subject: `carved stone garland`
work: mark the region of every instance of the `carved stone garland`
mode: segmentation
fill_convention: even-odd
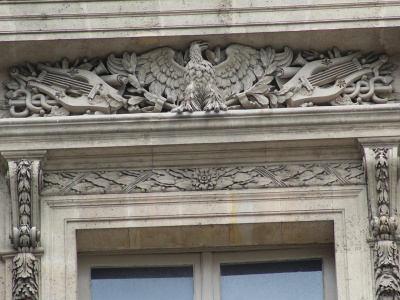
[[[39,274],[38,261],[32,250],[37,247],[40,237],[40,233],[35,226],[32,226],[32,196],[33,190],[32,161],[21,160],[15,163],[17,167],[16,172],[16,194],[12,187],[13,185],[10,181],[10,186],[11,194],[17,196],[18,206],[18,212],[13,213],[14,219],[18,214],[18,227],[14,227],[10,236],[11,241],[18,253],[13,259],[13,288],[12,292],[14,300],[24,299],[25,300],[39,300],[39,281],[38,283]],[[10,180],[11,181],[14,176],[11,175],[12,170],[10,170]]]
[[[399,253],[398,247],[396,243],[396,238],[397,222],[393,212],[395,211],[391,206],[391,195],[395,194],[390,189],[392,185],[390,176],[391,170],[392,172],[389,157],[390,153],[394,148],[375,148],[370,150],[370,158],[373,154],[374,161],[375,177],[368,180],[371,185],[371,180],[375,179],[375,194],[376,199],[370,199],[371,209],[371,231],[375,241],[374,250],[375,294],[377,300],[396,300],[400,299]],[[395,159],[393,164],[398,164]],[[392,168],[397,169],[397,165]]]

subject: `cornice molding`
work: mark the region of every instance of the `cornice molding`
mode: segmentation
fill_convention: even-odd
[[[46,153],[46,150],[31,150],[25,151],[26,150],[21,150],[19,151],[5,151],[1,152],[1,154],[6,160],[10,162],[13,161],[17,161],[22,159],[37,160],[41,160],[45,157]]]
[[[161,25],[149,26],[145,27],[141,26],[115,27],[95,27],[89,28],[85,27],[79,28],[64,28],[47,30],[39,29],[29,29],[25,28],[22,30],[0,30],[0,35],[26,35],[39,34],[84,33],[125,32],[139,32],[144,31],[149,34],[153,31],[157,31],[159,34],[159,30],[170,31],[193,29],[208,29],[225,28],[229,25],[229,28],[238,28],[237,33],[241,33],[239,28],[244,27],[258,27],[269,26],[267,27],[279,26],[296,25],[296,29],[293,28],[293,31],[302,31],[307,29],[297,25],[321,24],[321,28],[315,28],[320,30],[327,29],[337,29],[339,23],[341,28],[370,28],[372,23],[376,22],[376,27],[392,27],[396,25],[394,22],[400,20],[400,16],[396,16],[380,17],[360,17],[356,19],[353,17],[348,18],[309,20],[310,19],[300,20],[294,20],[270,22],[239,22],[226,24],[224,23],[217,23],[186,25],[163,26]],[[281,30],[271,29],[272,32]],[[62,39],[62,36],[58,36],[57,39]],[[350,26],[344,26],[347,22]],[[353,25],[359,22],[359,26]],[[212,32],[203,32],[209,34]],[[127,36],[132,36],[132,34],[128,34]],[[333,22],[335,26],[331,25]]]
[[[43,203],[54,209],[91,207],[118,206],[129,206],[133,205],[138,206],[159,206],[163,204],[178,204],[183,202],[187,204],[205,203],[214,202],[218,199],[218,203],[234,203],[238,201],[259,202],[265,202],[265,198],[274,201],[280,201],[297,199],[302,198],[308,200],[326,200],[330,199],[335,200],[353,199],[358,196],[365,189],[364,185],[353,185],[349,186],[340,186],[320,187],[311,190],[307,187],[286,188],[283,194],[281,188],[261,189],[253,189],[239,190],[235,192],[236,198],[230,197],[232,191],[223,190],[205,191],[201,192],[191,191],[185,191],[165,193],[153,193],[150,198],[149,195],[140,193],[134,194],[114,194],[92,195],[74,195],[52,196],[41,196]],[[332,211],[332,207],[327,210]]]
[[[0,119],[0,151],[11,151],[20,150],[23,143],[25,150],[119,147],[130,146],[149,146],[185,144],[190,145],[220,143],[282,141],[291,140],[344,139],[390,137],[399,135],[400,129],[400,104],[387,104],[385,105],[334,107],[291,108],[283,109],[267,109],[223,112],[215,113],[198,112],[179,115],[171,113],[159,114],[88,115],[84,116],[14,119]]]
[[[183,30],[192,35],[197,35],[193,30],[203,29],[202,34],[214,34],[216,29],[229,27],[233,33],[240,33],[250,27],[256,33],[261,27],[264,32],[266,25],[271,32],[280,31],[282,26],[291,26],[284,31],[310,30],[307,25],[313,24],[313,30],[322,29],[337,29],[340,22],[340,28],[354,28],[385,27],[396,26],[395,22],[400,19],[400,15],[395,13],[400,7],[400,1],[370,1],[356,2],[350,1],[339,3],[324,3],[288,5],[282,5],[278,2],[271,3],[267,8],[256,1],[247,7],[245,3],[236,3],[236,7],[227,7],[218,2],[211,7],[196,3],[187,3],[181,10],[167,5],[156,5],[151,1],[136,3],[132,1],[68,1],[69,6],[65,6],[65,1],[3,1],[0,5],[0,10],[9,13],[0,15],[0,35],[4,41],[10,40],[10,35],[14,35],[12,40],[24,40],[33,34],[45,35],[47,39],[67,39],[71,33],[80,34],[74,39],[84,37],[86,33],[102,33],[100,38],[139,35],[145,30],[146,36],[159,35],[161,30],[167,35],[171,34],[176,35],[176,30]],[[87,21],[91,22],[90,28],[87,28]],[[269,21],[259,22],[260,18]],[[66,20],[74,20],[77,22],[67,22]],[[66,36],[58,36],[62,32]],[[144,6],[137,10],[138,5]],[[105,27],[104,19],[108,20]],[[107,4],[107,10],[102,6]],[[125,24],[120,26],[122,20]]]
[[[323,6],[324,7],[333,7],[338,6],[342,7],[343,5],[352,6],[369,6],[367,5],[375,6],[392,5],[399,4],[400,1],[396,0],[390,1],[374,1],[354,2],[356,1],[345,2],[337,3],[339,2],[331,3],[321,3],[307,4],[293,5],[289,5],[269,6],[274,8],[279,7],[287,8],[294,7],[319,7]],[[24,4],[22,5],[37,4],[53,4],[57,3],[61,4],[65,4],[65,1],[61,0],[44,0],[46,1],[28,0],[21,1],[15,0],[17,1],[1,1],[0,5],[19,5]],[[108,0],[68,0],[68,4],[75,3],[98,3],[111,2]],[[262,6],[251,7],[246,7],[245,9],[253,10],[257,10],[261,8],[267,8]],[[227,10],[232,10],[228,8],[221,7],[220,10],[224,11]],[[146,1],[140,1],[145,3]],[[148,3],[152,1],[147,1]]]
[[[375,8],[393,6],[400,6],[400,1],[381,1],[379,2],[373,1],[353,3],[351,2],[337,3],[329,3],[306,5],[288,5],[249,7],[224,7],[216,9],[202,9],[158,11],[154,10],[147,10],[139,12],[135,11],[119,12],[121,11],[98,13],[84,13],[78,14],[74,13],[68,14],[43,14],[21,15],[0,15],[0,21],[19,21],[34,20],[75,19],[114,18],[125,18],[149,16],[170,16],[189,15],[224,14],[247,13],[257,13],[283,11],[310,10],[333,9],[338,9],[343,10],[351,8],[359,9],[360,8]],[[65,1],[3,1],[0,6],[5,4],[14,5],[22,4],[26,5],[33,4],[41,4],[46,5],[50,3],[56,4],[58,3],[65,4]],[[68,1],[76,3],[86,2],[88,1]],[[93,2],[106,2],[104,1],[90,1]]]

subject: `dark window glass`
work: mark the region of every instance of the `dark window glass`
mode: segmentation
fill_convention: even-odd
[[[194,291],[193,274],[193,266],[188,267],[150,267],[128,268],[96,268],[91,270],[91,290],[92,300],[114,300],[118,299],[147,300],[193,300]]]
[[[309,261],[275,262],[271,263],[221,264],[221,300],[261,300],[287,300],[323,300],[323,294],[322,262],[319,260],[311,260]]]

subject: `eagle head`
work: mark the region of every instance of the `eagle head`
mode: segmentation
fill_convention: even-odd
[[[195,41],[191,42],[190,47],[191,50],[196,50],[201,52],[205,50],[209,47],[209,44],[207,42],[199,40],[200,41]]]
[[[199,62],[203,60],[202,55],[202,51],[203,51],[208,48],[209,44],[203,41],[192,41],[190,45],[189,54],[190,60],[194,62]]]

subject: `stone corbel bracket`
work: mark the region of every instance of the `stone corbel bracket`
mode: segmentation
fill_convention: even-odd
[[[41,253],[40,249],[37,249],[40,241],[40,224],[39,195],[40,187],[42,180],[41,163],[46,151],[23,151],[19,152],[2,152],[3,157],[8,161],[8,167],[7,178],[10,191],[12,212],[12,231],[10,234],[10,239],[17,253],[15,255],[12,260],[12,279],[13,283],[12,296],[12,300],[24,299],[35,300],[39,300],[39,261],[37,257],[37,253]]]
[[[396,299],[400,299],[399,253],[398,244],[399,240],[397,218],[398,192],[397,188],[398,184],[398,172],[399,168],[398,147],[400,140],[360,139],[360,142],[363,147],[365,172],[367,177],[368,201],[370,216],[370,235],[369,239],[373,244],[375,280],[375,296],[377,300]]]

